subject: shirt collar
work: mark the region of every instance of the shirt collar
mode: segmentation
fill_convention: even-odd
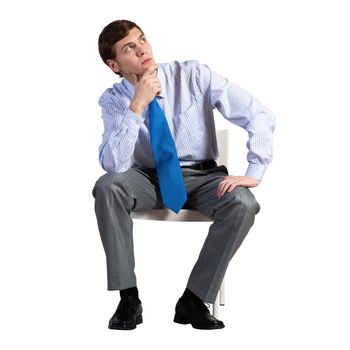
[[[157,76],[159,79],[161,83],[162,89],[161,93],[158,96],[158,97],[163,98],[165,97],[164,88],[165,90],[165,85],[166,81],[165,80],[165,76],[162,65],[160,64],[158,64],[158,69]],[[122,83],[125,87],[131,94],[133,97],[134,91],[134,85],[130,83],[127,79],[123,78]]]

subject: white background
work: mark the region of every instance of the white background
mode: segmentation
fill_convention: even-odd
[[[1,159],[1,230],[0,343],[2,349],[141,349],[174,349],[194,347],[202,349],[224,346],[234,349],[349,349],[350,312],[348,211],[349,193],[348,164],[349,136],[347,120],[349,116],[349,12],[344,1],[173,1],[13,1],[1,1],[0,9]],[[219,331],[200,331],[173,323],[174,307],[183,290],[206,235],[207,226],[176,223],[135,223],[136,274],[144,311],[144,323],[132,332],[109,331],[106,324],[118,305],[119,293],[106,291],[105,258],[95,219],[91,190],[98,177],[103,174],[97,159],[103,126],[97,101],[102,92],[118,79],[103,63],[97,52],[97,38],[103,27],[114,19],[132,19],[141,26],[150,40],[157,62],[197,59],[250,92],[272,110],[278,119],[275,137],[275,157],[261,185],[253,191],[262,208],[250,233],[231,263],[227,273],[227,304],[219,313],[227,328]],[[231,174],[243,175],[246,167],[246,134],[232,125]],[[227,127],[228,123],[218,115],[218,127]]]

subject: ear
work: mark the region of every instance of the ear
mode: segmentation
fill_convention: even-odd
[[[107,63],[108,66],[113,72],[118,73],[120,69],[118,64],[115,60],[111,59],[108,59],[106,63]]]

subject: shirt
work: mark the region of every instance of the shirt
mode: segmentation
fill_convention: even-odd
[[[248,132],[249,138],[247,143],[248,151],[247,157],[248,165],[245,175],[253,177],[261,181],[267,166],[272,161],[272,136],[275,126],[275,117],[266,107],[249,93],[213,71],[208,66],[194,60],[183,62],[175,61],[163,64],[158,64],[158,71],[157,76],[161,82],[162,90],[157,99],[166,116],[174,141],[181,166],[188,165],[218,157],[213,110],[216,108],[227,120],[243,128]],[[150,143],[148,112],[147,107],[140,117],[128,108],[134,95],[134,86],[124,78],[121,82],[115,84],[101,95],[99,102],[102,109],[102,116],[104,124],[104,132],[102,136],[102,143],[99,148],[99,161],[104,170],[108,172],[124,172],[134,165],[155,168],[155,164]]]

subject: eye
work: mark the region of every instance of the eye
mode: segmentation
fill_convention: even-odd
[[[125,53],[127,53],[131,51],[134,47],[134,46],[135,45],[132,44],[128,45],[125,49]]]

